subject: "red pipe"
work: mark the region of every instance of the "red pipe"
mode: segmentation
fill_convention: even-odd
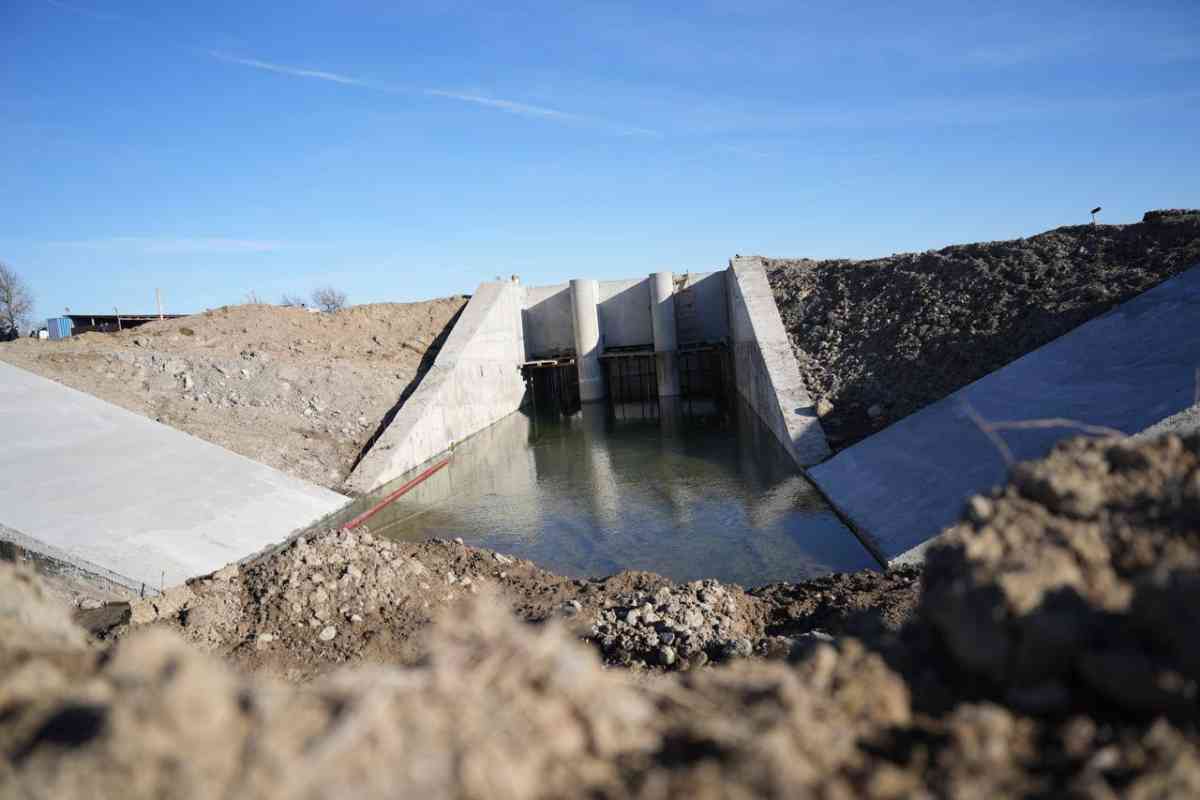
[[[391,493],[370,509],[356,517],[343,527],[347,530],[351,530],[361,525],[387,506],[402,496],[450,463],[450,459],[448,458],[443,461],[432,466]]]

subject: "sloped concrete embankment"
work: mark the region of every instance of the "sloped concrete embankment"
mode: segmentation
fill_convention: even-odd
[[[520,314],[525,292],[516,282],[490,282],[482,284],[468,303],[429,372],[344,484],[349,491],[363,495],[449,449],[456,443],[489,426],[522,407],[526,390],[519,368],[526,354]]]
[[[799,465],[808,466],[824,460],[830,452],[813,403],[806,390],[764,270],[762,258],[738,258],[732,260],[726,275],[727,296],[736,388]]]
[[[965,498],[1002,483],[1010,462],[1043,457],[1058,440],[1080,432],[1080,424],[1134,434],[1194,404],[1197,368],[1200,360],[1200,267],[1194,267],[855,445],[810,471],[811,477],[857,528],[860,535],[889,560],[920,558],[918,547],[955,519]]]
[[[0,522],[24,534],[15,544],[132,588],[169,586],[248,556],[346,503],[344,497],[83,393],[0,362],[0,475]]]

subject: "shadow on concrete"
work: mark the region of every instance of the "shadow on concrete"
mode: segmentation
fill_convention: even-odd
[[[389,427],[399,411],[416,390],[425,376],[434,365],[441,350],[457,322],[469,304],[469,299],[449,321],[427,349],[424,354],[414,377],[405,387],[396,403],[382,418],[380,422],[355,459],[347,475],[351,475]],[[345,492],[344,486],[340,491]]]
[[[653,331],[651,319],[651,301],[649,283],[647,279],[640,279],[612,293],[612,287],[623,282],[613,281],[600,281],[600,298],[597,305],[600,324],[602,350],[619,347],[641,347],[653,348]]]

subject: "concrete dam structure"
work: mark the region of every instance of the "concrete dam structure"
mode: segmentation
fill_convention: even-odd
[[[534,401],[535,389],[549,387],[567,400],[581,403],[608,402],[619,413],[623,407],[677,397],[688,403],[710,396],[719,388],[740,395],[799,467],[822,462],[830,453],[812,403],[805,389],[760,259],[734,258],[728,269],[704,273],[657,272],[643,278],[611,281],[580,279],[544,287],[525,287],[515,279],[483,283],[467,305],[430,370],[345,483],[352,492],[364,494],[430,460]]]

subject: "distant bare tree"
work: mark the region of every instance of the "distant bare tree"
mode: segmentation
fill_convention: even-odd
[[[284,307],[303,308],[307,305],[300,297],[284,293],[282,296],[280,305]]]
[[[252,290],[245,295],[244,304],[255,305],[259,305],[263,304],[256,291]]]
[[[0,262],[0,333],[19,332],[29,324],[34,302],[33,293],[21,276],[4,262]]]
[[[315,306],[324,312],[333,312],[341,309],[345,306],[347,298],[345,293],[338,290],[332,287],[328,286],[315,289],[312,294],[312,300]]]

